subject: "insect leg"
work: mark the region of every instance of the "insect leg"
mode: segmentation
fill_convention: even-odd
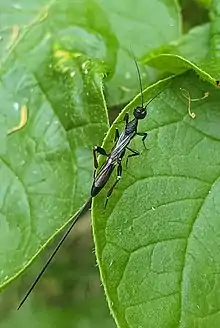
[[[93,152],[94,166],[96,170],[98,167],[98,163],[96,153],[98,153],[104,156],[107,156],[108,158],[108,154],[106,152],[104,148],[98,146],[94,146],[93,148]]]
[[[115,182],[109,190],[107,194],[106,200],[104,208],[106,208],[108,201],[108,200],[112,193],[115,187],[120,180],[122,175],[122,166],[121,161],[118,162],[117,173],[117,178]]]
[[[117,127],[115,131],[115,136],[114,141],[116,142],[119,138],[119,131]]]
[[[128,160],[130,157],[138,156],[141,154],[139,152],[128,147],[126,147],[128,150],[132,152],[132,154],[128,155],[126,161],[126,166],[127,168]]]
[[[144,146],[146,150],[145,140],[148,134],[146,133],[148,132],[137,132],[137,135],[142,136],[142,141],[144,145]]]
[[[124,122],[125,120],[127,126],[129,119],[129,114],[127,112],[124,117]]]

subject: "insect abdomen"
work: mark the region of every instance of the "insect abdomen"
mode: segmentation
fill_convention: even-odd
[[[91,197],[95,197],[101,190],[103,187],[104,186],[98,186],[100,187],[95,186],[95,183],[93,183],[91,190]]]
[[[109,163],[107,167],[107,165],[103,166],[103,167],[95,178],[91,189],[91,197],[95,197],[102,189],[105,185],[109,179],[110,176],[114,168],[114,165],[109,165]]]

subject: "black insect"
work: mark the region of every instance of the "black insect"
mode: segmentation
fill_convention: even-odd
[[[129,122],[129,115],[130,114],[126,113],[124,118],[125,124],[125,128],[120,135],[118,129],[116,129],[115,134],[115,145],[111,150],[109,154],[107,154],[104,148],[97,146],[93,147],[94,165],[95,169],[99,168],[97,160],[96,153],[107,157],[107,159],[102,166],[94,178],[93,184],[91,190],[91,197],[95,197],[103,188],[109,179],[115,167],[117,166],[117,178],[115,182],[109,190],[108,189],[105,205],[106,208],[108,200],[112,193],[115,187],[121,178],[122,174],[122,165],[121,163],[127,149],[132,153],[128,155],[126,162],[126,167],[129,158],[131,157],[138,156],[140,153],[137,151],[132,149],[128,146],[135,135],[142,136],[142,140],[145,148],[145,140],[147,136],[147,132],[137,132],[139,120],[144,119],[147,114],[147,107],[151,101],[157,97],[163,90],[162,90],[148,102],[146,106],[144,106],[143,92],[141,78],[139,68],[134,56],[134,60],[137,70],[139,79],[142,101],[141,106],[136,107],[133,112],[134,118]]]
[[[129,116],[127,112],[124,119],[126,121],[124,130],[120,135],[118,129],[116,129],[115,136],[115,141],[116,143],[108,155],[104,148],[98,146],[94,147],[93,151],[94,155],[94,165],[97,170],[98,165],[96,155],[98,153],[107,157],[106,162],[102,166],[97,175],[95,176],[91,190],[91,196],[94,197],[103,189],[116,165],[117,167],[117,178],[115,182],[109,190],[106,197],[105,207],[106,207],[108,200],[112,193],[115,187],[121,178],[122,174],[122,165],[121,163],[127,148],[132,154],[128,155],[127,160],[128,162],[128,158],[134,156],[138,156],[139,152],[128,147],[129,143],[134,137],[136,135],[142,136],[143,144],[147,136],[147,132],[137,132],[138,122],[141,119],[145,118],[147,112],[145,107],[136,107],[133,112],[134,118],[129,122]]]
[[[134,156],[138,156],[139,152],[128,147],[131,141],[134,137],[136,135],[142,136],[142,140],[145,147],[145,140],[147,136],[146,132],[137,132],[138,124],[139,120],[144,119],[147,114],[147,107],[151,101],[157,97],[163,90],[161,91],[154,97],[148,102],[146,106],[143,105],[143,93],[140,72],[136,61],[134,57],[134,59],[138,74],[141,92],[142,102],[141,106],[136,107],[133,112],[134,118],[129,122],[129,115],[130,114],[126,113],[124,119],[125,123],[125,127],[120,135],[118,129],[116,129],[115,136],[115,145],[108,155],[103,147],[95,146],[93,149],[94,164],[95,170],[93,183],[91,189],[91,197],[87,201],[82,208],[73,219],[69,227],[62,237],[50,256],[36,278],[32,284],[24,297],[18,307],[20,309],[42,276],[55,255],[80,217],[90,208],[92,199],[94,197],[101,191],[106,184],[110,177],[115,167],[117,166],[117,179],[109,190],[106,197],[105,207],[106,207],[108,200],[112,193],[115,187],[121,178],[122,174],[122,165],[121,163],[127,149],[132,153],[127,156],[126,166],[129,158]],[[96,173],[98,166],[97,157],[97,153],[107,157],[106,161],[104,163],[101,167],[97,174]]]

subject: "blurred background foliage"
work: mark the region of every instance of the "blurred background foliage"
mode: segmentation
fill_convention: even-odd
[[[61,249],[34,291],[28,300],[19,312],[15,311],[17,306],[22,297],[54,247],[57,243],[59,236],[52,242],[23,275],[8,286],[0,295],[0,328],[20,327],[24,328],[28,327],[37,328],[50,328],[54,327],[59,328],[63,327],[72,328],[97,328],[101,327],[110,328],[116,327],[112,317],[111,317],[100,280],[98,269],[95,258],[90,221],[90,212],[82,218]],[[183,25],[183,31],[186,32],[194,26],[199,25],[208,21],[208,12],[202,4],[209,2],[205,1],[180,0],[179,2],[182,9]],[[117,113],[118,108],[114,108],[113,113]]]
[[[103,325],[107,328],[116,327],[110,314],[100,281],[97,265],[96,264],[90,224],[90,213],[87,213],[81,220],[60,250],[56,258],[52,263],[33,294],[30,297],[20,311],[16,310],[17,305],[45,261],[56,244],[59,237],[59,235],[26,272],[23,276],[19,278],[4,290],[0,298],[0,314],[1,312],[0,326],[5,328],[14,327],[29,327],[31,322],[31,327],[37,328],[44,327],[78,327],[86,328],[93,327],[103,327]]]

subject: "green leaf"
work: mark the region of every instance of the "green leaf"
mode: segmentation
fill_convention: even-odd
[[[155,49],[151,52],[146,53],[142,58],[142,61],[147,64],[152,59],[156,60],[155,56],[156,57],[162,54],[170,54],[177,55],[183,57],[189,61],[190,61],[196,65],[198,65],[205,70],[207,66],[207,62],[206,61],[208,56],[210,52],[210,38],[209,40],[210,32],[210,24],[208,23],[203,25],[193,28],[186,34],[181,37],[175,41],[173,41],[169,44]],[[160,65],[160,70],[166,72],[166,65]],[[160,61],[160,58],[157,59]]]
[[[111,105],[127,102],[140,91],[140,87],[138,81],[136,69],[130,52],[132,49],[136,57],[141,57],[144,53],[178,38],[181,34],[181,20],[180,9],[176,0],[157,0],[151,1],[139,0],[134,11],[134,2],[125,0],[122,1],[114,0],[112,1],[103,1],[102,5],[108,16],[111,27],[118,41],[117,60],[114,73],[111,80],[107,84],[107,102]],[[143,84],[150,84],[158,78],[158,72],[149,68],[144,67],[140,64],[140,69],[142,72],[142,78]],[[154,18],[156,13],[157,19]]]
[[[104,210],[104,199],[108,190],[115,180],[115,172],[103,192],[95,198],[93,206],[93,223],[97,256],[103,282],[109,304],[119,328],[152,327],[182,327],[217,328],[220,324],[220,297],[220,278],[219,274],[220,264],[220,222],[219,218],[220,206],[219,196],[220,184],[220,113],[219,108],[220,94],[218,90],[208,83],[199,79],[195,72],[191,71],[182,75],[171,79],[167,88],[149,105],[147,118],[139,123],[138,131],[149,132],[145,151],[140,137],[136,136],[129,147],[140,152],[139,158],[130,158],[127,169],[123,158],[123,177],[111,196],[106,210]],[[133,108],[141,103],[138,97],[127,106],[111,129],[106,139],[104,147],[108,149],[112,147],[112,140],[116,125],[121,132],[124,126],[120,121],[127,110],[132,115]],[[209,91],[209,97],[191,104],[191,109],[197,114],[194,120],[188,114],[188,103],[181,93],[180,88],[188,90],[192,98],[199,98]],[[147,89],[144,93],[145,101],[150,99],[166,81]]]
[[[138,58],[146,51],[149,51],[180,36],[180,27],[181,23],[180,10],[176,0],[168,0],[140,1],[134,12],[133,7],[133,1],[101,1],[89,0],[71,1],[67,0],[57,1],[35,0],[34,4],[26,0],[21,0],[18,5],[9,3],[0,5],[1,14],[0,39],[0,52],[1,58],[0,62],[4,62],[11,50],[27,33],[32,35],[31,41],[25,41],[25,47],[28,45],[29,51],[37,45],[41,47],[50,40],[63,50],[79,52],[92,58],[103,59],[108,66],[110,73],[106,91],[108,103],[112,105],[123,103],[131,99],[139,90],[137,75],[130,52],[131,47]],[[151,69],[146,70],[142,67],[145,74],[144,83],[149,83],[157,77],[156,72]],[[157,13],[158,19],[154,19],[152,12]],[[33,53],[32,51],[28,58],[31,62]],[[26,48],[22,50],[27,52]]]
[[[216,85],[216,80],[210,75],[205,71],[200,68],[191,62],[177,55],[163,54],[162,54],[147,60],[147,64],[153,67],[155,67],[162,70],[167,73],[169,74],[167,75],[175,74],[177,75],[194,68],[195,72],[201,77],[199,78],[209,81],[211,84]]]
[[[25,268],[52,237],[56,233],[66,224],[71,215],[77,212],[88,197],[93,169],[91,147],[96,144],[100,144],[103,135],[108,127],[106,110],[102,90],[102,68],[99,63],[93,62],[85,56],[71,52],[58,50],[50,40],[32,49],[32,57],[28,58],[30,52],[23,51],[31,48],[30,37],[34,43],[33,34],[24,36],[23,41],[16,46],[4,64],[4,70],[1,75],[0,90],[1,107],[0,118],[0,130],[4,130],[5,134],[1,139],[5,140],[6,146],[1,149],[0,160],[0,178],[1,182],[0,201],[0,247],[1,251],[0,260],[0,286],[5,285]],[[17,128],[22,110],[27,112],[27,120],[23,127]]]
[[[220,52],[220,30],[219,26],[220,14],[219,0],[212,0],[212,2],[210,8],[210,18],[211,22],[210,31],[210,48],[209,69],[209,73],[211,70],[214,77],[215,75],[216,80],[220,80],[219,68],[220,70],[220,58],[219,60]]]
[[[196,2],[208,8],[210,8],[212,1],[213,0],[195,0]]]
[[[185,60],[190,61],[211,76],[215,80],[220,81],[220,76],[219,72],[220,64],[220,56],[219,52],[220,46],[220,38],[219,21],[220,13],[218,0],[212,0],[210,7],[210,23],[191,29],[188,34],[184,35],[175,42],[172,42],[168,45],[155,49],[149,53],[147,52],[143,57],[143,61],[145,64],[158,69],[163,73],[167,73],[169,68],[170,69],[173,65],[172,72],[179,73],[179,64],[176,68],[176,60],[174,57],[170,57],[170,62],[167,61],[168,57],[163,62],[163,56],[169,54],[177,55],[183,57]],[[192,67],[187,65],[182,65],[181,73]],[[174,63],[171,61],[174,60]]]

